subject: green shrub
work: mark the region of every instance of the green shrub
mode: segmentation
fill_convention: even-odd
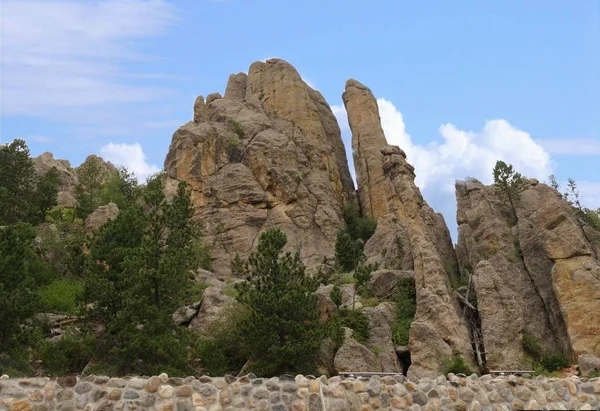
[[[82,293],[83,287],[80,281],[67,278],[56,279],[46,286],[40,289],[40,298],[43,310],[47,312],[66,314],[75,314],[77,310],[77,302]]]
[[[228,130],[232,132],[242,139],[244,138],[244,131],[242,125],[238,122],[230,118],[227,122],[227,126]]]
[[[338,310],[342,304],[342,293],[340,288],[339,285],[335,285],[330,293],[330,297],[332,301],[335,305]]]
[[[600,376],[600,369],[595,369],[590,372],[588,378],[599,378]]]
[[[36,348],[34,355],[36,359],[41,361],[42,368],[46,376],[62,376],[77,373],[81,373],[92,357],[94,344],[94,338],[90,336],[75,337],[67,334],[62,336],[58,341],[40,340]]]
[[[538,369],[542,368],[541,369],[549,373],[555,372],[567,367],[570,365],[570,362],[560,354],[552,354],[544,356],[538,361],[536,363]],[[534,365],[534,371],[536,368]]]
[[[521,260],[523,257],[523,253],[522,248],[521,248],[519,239],[516,236],[513,240],[513,244],[517,255]]]
[[[412,318],[402,318],[397,320],[392,329],[392,335],[393,341],[395,345],[408,345],[410,333],[410,326],[413,320]]]
[[[456,374],[461,373],[467,375],[471,375],[472,371],[467,365],[464,360],[460,355],[455,355],[443,361],[444,374],[452,373]]]
[[[522,343],[525,354],[531,358],[535,361],[537,361],[544,355],[544,351],[540,341],[538,338],[532,335],[527,332],[523,332],[523,338]]]
[[[354,331],[353,338],[357,341],[361,343],[365,343],[368,341],[370,334],[369,325],[369,321],[367,317],[359,310],[355,310],[341,309],[339,312],[341,321],[341,325],[344,327],[350,328]]]
[[[409,334],[410,326],[414,318],[416,311],[416,289],[413,281],[409,279],[403,279],[398,282],[395,296],[397,311],[397,320],[393,327],[393,339],[395,344],[402,345],[407,345],[409,340]]]
[[[375,220],[371,218],[361,216],[359,212],[354,206],[350,205],[346,209],[344,213],[344,219],[346,223],[348,234],[355,240],[361,239],[364,243],[374,234],[377,224]]]

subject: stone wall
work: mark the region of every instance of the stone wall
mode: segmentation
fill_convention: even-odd
[[[0,410],[42,411],[59,410],[149,410],[172,411],[237,410],[246,409],[283,411],[348,410],[461,410],[496,410],[539,409],[546,410],[569,409],[591,410],[600,408],[600,378],[590,379],[572,377],[564,378],[527,378],[512,376],[493,377],[489,375],[478,377],[474,375],[468,377],[451,374],[434,379],[397,376],[343,379],[339,377],[325,378],[283,376],[279,378],[264,379],[253,376],[216,378],[206,377],[170,378],[165,374],[151,377],[113,378],[93,376],[83,378],[69,377],[55,379],[43,378],[10,379],[6,376],[0,377]]]

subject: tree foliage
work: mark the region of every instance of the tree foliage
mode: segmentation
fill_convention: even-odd
[[[86,160],[77,170],[78,183],[75,188],[75,198],[77,203],[76,210],[77,216],[84,219],[96,209],[101,203],[101,194],[103,186],[107,178],[107,172],[101,159],[96,156],[89,156]]]
[[[518,219],[516,211],[520,198],[521,193],[526,189],[525,181],[521,175],[513,169],[513,166],[506,163],[498,159],[493,170],[494,185],[497,193],[500,198],[507,202],[510,207],[515,224]]]
[[[31,194],[35,186],[35,173],[33,163],[29,156],[29,150],[24,140],[17,139],[6,145],[0,146],[0,225],[13,224],[19,221],[26,220],[31,210]]]
[[[40,301],[37,293],[40,287],[47,283],[52,277],[51,268],[40,258],[35,249],[35,229],[27,223],[17,223],[0,229],[0,325],[0,373],[4,367],[4,356],[21,345],[26,345],[31,342],[27,340],[28,334],[25,329],[27,321],[40,309]]]
[[[186,333],[175,325],[170,315],[181,305],[192,283],[191,271],[197,268],[199,263],[194,252],[194,245],[200,232],[191,221],[192,211],[189,189],[182,181],[171,202],[166,201],[162,187],[163,175],[159,174],[149,180],[143,198],[143,206],[127,208],[97,231],[89,245],[90,253],[86,266],[87,276],[84,288],[85,301],[94,305],[89,313],[90,319],[100,322],[107,329],[104,337],[99,341],[96,356],[107,359],[118,373],[154,373],[168,369],[179,374],[188,372],[186,346],[188,339]]]
[[[51,209],[57,205],[58,199],[58,191],[60,179],[60,175],[56,167],[52,167],[48,172],[37,179],[36,189],[33,198],[33,206],[38,213],[40,222],[45,221],[46,213]]]
[[[249,315],[240,323],[240,333],[246,337],[246,351],[255,372],[266,376],[279,375],[285,373],[311,373],[314,369],[316,358],[322,339],[321,327],[315,292],[318,285],[317,281],[306,274],[298,252],[294,254],[287,252],[281,255],[287,240],[285,233],[278,229],[269,229],[260,235],[257,251],[252,253],[248,260],[248,278],[237,286],[239,293],[237,299],[249,309]]]

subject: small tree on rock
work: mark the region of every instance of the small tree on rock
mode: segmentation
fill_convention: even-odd
[[[513,167],[500,160],[498,160],[493,170],[494,185],[500,198],[507,202],[511,210],[515,225],[518,220],[516,210],[521,194],[526,189],[525,181],[520,173],[516,172]]]

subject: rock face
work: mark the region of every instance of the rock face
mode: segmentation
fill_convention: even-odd
[[[222,289],[215,287],[209,287],[204,290],[200,304],[195,304],[190,307],[196,306],[198,307],[197,314],[190,320],[188,316],[189,328],[201,334],[204,334],[209,331],[212,324],[221,317],[222,313],[233,303],[233,299],[223,293]],[[178,319],[184,317],[180,316]]]
[[[398,147],[388,145],[382,129],[376,100],[369,89],[355,80],[348,80],[343,97],[351,129],[360,204],[363,214],[378,220],[378,231],[384,219],[393,223],[394,230],[382,226],[380,233],[376,232],[365,246],[368,258],[376,257],[370,251],[379,254],[383,250],[368,243],[373,241],[393,247],[399,236],[401,245],[396,252],[402,263],[401,269],[414,269],[417,298],[417,310],[415,320],[412,324],[409,344],[412,362],[409,373],[418,376],[433,376],[441,372],[441,360],[454,354],[461,354],[468,363],[473,363],[469,333],[450,285],[449,275],[456,275],[456,260],[449,233],[442,216],[436,213],[428,206],[414,182],[414,168],[407,162],[405,153]],[[436,342],[430,344],[428,340],[418,340],[422,335]]]
[[[204,224],[207,243],[212,245],[214,271],[221,276],[229,274],[231,260],[236,252],[245,259],[255,244],[260,231],[273,226],[282,228],[288,236],[288,248],[300,250],[302,260],[310,268],[321,262],[324,256],[332,257],[336,232],[343,224],[342,211],[354,198],[354,189],[336,119],[321,94],[308,86],[293,67],[283,60],[273,59],[251,65],[248,75],[240,73],[230,77],[224,97],[214,93],[205,100],[199,96],[194,105],[194,120],[180,127],[174,134],[165,162],[167,193],[173,192],[179,180],[185,180],[191,187],[197,219]]]
[[[56,167],[60,175],[58,196],[56,205],[68,208],[73,208],[76,206],[75,193],[75,188],[78,182],[77,170],[86,162],[96,158],[100,160],[104,166],[107,175],[117,173],[117,168],[110,162],[106,162],[101,158],[95,155],[88,156],[82,165],[76,168],[72,168],[70,162],[67,160],[54,159],[52,152],[45,152],[39,156],[32,158],[36,174],[39,176],[46,174],[51,168]]]
[[[510,344],[511,350],[505,351],[504,346],[510,338],[520,342],[523,332],[540,340],[548,351],[562,354],[572,359],[579,354],[600,354],[600,324],[595,313],[600,312],[600,268],[594,248],[570,207],[555,190],[534,180],[529,180],[516,209],[518,222],[511,222],[511,211],[498,197],[492,186],[485,186],[475,179],[456,183],[458,232],[457,254],[461,266],[470,272],[475,266],[475,288],[478,298],[482,324],[491,324],[495,329],[483,326],[483,336],[488,357],[493,356],[499,365],[512,364],[524,355],[515,344]],[[522,322],[522,326],[515,324],[507,318]]]
[[[99,207],[93,212],[85,219],[85,229],[88,234],[93,232],[109,221],[117,216],[119,212],[118,206],[114,203],[110,203]]]
[[[381,363],[378,357],[369,349],[352,338],[353,332],[350,328],[344,328],[345,335],[344,342],[335,355],[334,362],[334,367],[337,372],[369,372],[381,370]]]
[[[396,320],[396,307],[390,302],[384,302],[375,307],[364,308],[362,311],[369,320],[369,328],[370,334],[368,344],[370,347],[374,348],[381,364],[381,371],[386,372],[400,372],[398,360],[392,338],[392,328]]]
[[[76,203],[74,195],[76,185],[78,181],[75,170],[71,166],[69,160],[60,160],[54,159],[53,154],[48,152],[46,152],[32,159],[36,174],[39,176],[46,174],[51,168],[56,167],[60,176],[58,198],[58,205],[61,206],[71,208],[75,207]]]

